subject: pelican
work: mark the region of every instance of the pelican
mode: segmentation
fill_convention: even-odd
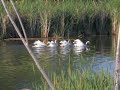
[[[47,45],[45,43],[40,41],[41,40],[38,40],[33,43],[35,45],[31,47],[45,47]]]
[[[48,47],[56,47],[57,45],[57,40],[53,41],[48,41]]]
[[[91,41],[88,41],[84,44],[81,40],[77,39],[75,41],[74,39],[73,46],[74,44],[74,49],[72,50],[74,50],[76,54],[78,54],[84,51],[88,51],[89,50],[88,45],[90,42]]]
[[[60,46],[63,47],[70,46],[71,44],[69,40],[68,41],[64,40],[62,41],[60,41]]]
[[[85,45],[80,39],[76,39],[76,41],[75,39],[73,43],[75,47],[86,47],[90,42],[91,41],[87,41]]]

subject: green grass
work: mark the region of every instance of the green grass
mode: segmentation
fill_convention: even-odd
[[[60,71],[60,73],[59,74],[53,73],[49,75],[51,77],[51,81],[52,80],[56,90],[113,90],[114,88],[114,83],[113,76],[110,75],[110,74],[103,71],[102,71],[98,73],[92,72],[88,70],[84,70],[81,72],[78,70],[74,70],[74,71],[69,69],[66,71]],[[47,84],[43,78],[41,76],[40,80],[41,78],[41,81],[37,81],[31,85],[33,85],[33,90],[49,90],[49,88]]]

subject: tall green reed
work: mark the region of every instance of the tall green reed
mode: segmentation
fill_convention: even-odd
[[[93,72],[89,70],[83,70],[82,72],[78,70],[72,70],[68,68],[67,71],[65,71],[61,70],[59,74],[54,73],[50,74],[50,76],[53,81],[54,85],[56,89],[57,90],[113,90],[114,86],[114,83],[113,76],[110,75],[110,74],[103,71],[102,71],[98,73]],[[49,88],[46,82],[41,78],[41,81],[39,82],[37,81],[33,83],[33,86],[34,90],[49,90]]]
[[[54,1],[50,0],[46,2],[42,0],[28,1],[29,0],[24,0],[20,1],[16,1],[15,3],[19,13],[20,13],[21,17],[27,17],[27,19],[29,23],[27,23],[30,28],[27,32],[30,32],[28,36],[31,37],[37,36],[40,37],[48,37],[53,35],[54,34],[64,37],[64,36],[68,36],[72,34],[72,32],[76,32],[77,36],[81,34],[86,34],[84,35],[91,34],[95,34],[97,33],[102,34],[106,34],[106,32],[109,32],[110,34],[110,31],[104,30],[108,27],[111,27],[110,29],[112,30],[112,24],[111,24],[112,22],[114,26],[114,22],[119,22],[118,18],[120,14],[119,11],[119,1],[117,0],[110,0],[112,1],[106,0],[99,1],[89,0],[85,0],[87,1],[81,0],[76,0]],[[13,13],[12,9],[9,3],[10,2],[6,2],[8,3],[9,10]],[[0,9],[3,14],[4,12],[4,11],[1,4]],[[4,17],[5,14],[0,16],[1,18],[5,18]],[[25,21],[24,19],[23,21]],[[115,27],[117,27],[116,25]]]

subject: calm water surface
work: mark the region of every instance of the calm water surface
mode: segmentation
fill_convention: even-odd
[[[112,76],[114,72],[114,60],[115,62],[114,53],[114,47],[112,43],[112,39],[111,37],[101,36],[102,37],[98,36],[97,37],[93,36],[95,37],[91,37],[81,40],[85,43],[88,39],[91,43],[90,46],[90,50],[85,52],[80,52],[75,48],[74,47],[68,48],[59,48],[61,47],[53,48],[47,48],[49,47],[41,48],[33,48],[31,47],[33,42],[31,42],[30,46],[33,52],[37,58],[40,64],[44,69],[46,72],[50,73],[54,72],[58,72],[61,70],[66,70],[70,64],[72,69],[76,69],[81,70],[85,69],[92,68],[93,72],[98,72],[102,70],[104,70],[110,72]],[[34,63],[28,53],[25,48],[20,41],[7,41],[5,42],[0,42],[0,90],[22,90],[20,89],[26,87],[30,88],[31,87],[30,83],[35,81],[35,78],[39,78],[40,75],[36,68],[34,69]],[[32,72],[37,71],[34,73]]]

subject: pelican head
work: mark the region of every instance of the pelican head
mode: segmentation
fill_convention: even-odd
[[[88,41],[87,40],[86,45],[90,44],[90,41]]]

